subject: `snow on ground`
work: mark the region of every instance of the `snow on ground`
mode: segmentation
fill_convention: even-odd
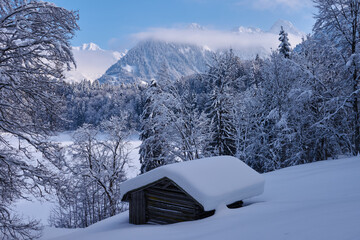
[[[19,200],[14,204],[13,209],[15,209],[16,213],[24,219],[28,220],[29,219],[33,220],[34,219],[39,220],[42,225],[45,226],[49,225],[48,223],[48,219],[50,215],[51,210],[54,206],[54,203],[49,200],[50,201],[44,201],[46,200],[41,201],[32,197],[30,197],[31,201],[25,200],[23,199]]]
[[[139,226],[128,224],[128,211],[95,224],[87,228],[73,231],[63,230],[64,235],[59,237],[60,232],[56,231],[56,235],[52,235],[52,231],[45,231],[43,239],[55,239],[60,240],[75,239],[79,240],[118,239],[124,239],[171,240],[176,239],[217,240],[240,239],[253,240],[274,239],[279,240],[283,239],[300,240],[306,239],[327,240],[352,240],[359,239],[360,233],[360,156],[346,159],[323,161],[310,164],[292,167],[265,174],[265,191],[262,195],[246,200],[245,207],[237,209],[229,209],[225,208],[218,210],[214,216],[193,222],[187,222],[168,225],[145,225]]]
[[[140,172],[141,165],[139,159],[140,158],[139,153],[139,148],[141,144],[141,141],[139,140],[139,136],[138,132],[133,134],[129,136],[129,141],[131,152],[129,156],[130,160],[130,162],[128,166],[125,167],[127,167],[126,172],[127,178],[130,179],[136,177]]]

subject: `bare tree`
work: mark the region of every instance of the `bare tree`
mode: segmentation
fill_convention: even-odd
[[[101,127],[104,135],[100,135],[99,129],[87,124],[77,130],[74,134],[74,143],[69,150],[69,159],[63,175],[67,175],[64,182],[65,188],[60,188],[58,192],[58,207],[53,210],[50,220],[51,224],[57,227],[65,227],[70,228],[85,227],[125,210],[120,198],[120,183],[126,179],[125,170],[129,163],[129,159],[130,149],[127,140],[129,132],[127,129],[127,118],[121,117],[104,122]]]
[[[360,0],[314,0],[315,6],[319,11],[316,17],[317,21],[314,27],[314,32],[325,32],[331,40],[335,47],[339,49],[342,53],[343,63],[348,69],[347,74],[347,79],[352,88],[348,95],[348,97],[352,105],[353,116],[353,129],[354,133],[353,142],[353,154],[358,154],[360,151],[360,123],[359,102],[359,81],[360,61],[359,57],[360,27],[359,21],[360,19]]]
[[[35,157],[31,152],[30,148],[40,151],[46,159],[57,165],[55,158],[54,146],[44,140],[49,131],[49,124],[39,117],[45,113],[51,116],[57,117],[56,99],[52,91],[57,79],[62,78],[62,71],[69,68],[74,62],[69,41],[73,36],[78,27],[76,22],[78,18],[77,13],[58,7],[50,3],[44,2],[21,0],[0,0],[0,7],[0,217],[0,235],[4,239],[31,239],[37,236],[39,228],[35,221],[28,223],[23,223],[9,210],[9,206],[14,200],[25,197],[29,194],[42,195],[42,190],[52,182],[54,176],[46,167],[48,161],[44,161],[42,157]],[[16,149],[11,141],[16,138],[27,143]]]

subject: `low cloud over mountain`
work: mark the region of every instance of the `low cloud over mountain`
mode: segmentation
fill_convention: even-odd
[[[196,24],[191,24],[190,27],[184,28],[152,28],[147,31],[138,33],[132,36],[137,40],[146,40],[151,39],[155,40],[175,43],[190,44],[209,47],[213,51],[232,48],[238,50],[257,49],[262,49],[269,53],[273,49],[277,49],[279,44],[278,35],[281,25],[289,34],[290,43],[294,46],[301,42],[301,38],[305,35],[296,29],[289,21],[279,20],[273,26],[270,30],[266,31],[256,28],[239,27],[234,31],[228,31],[211,29],[207,29]],[[192,26],[198,26],[195,28]]]

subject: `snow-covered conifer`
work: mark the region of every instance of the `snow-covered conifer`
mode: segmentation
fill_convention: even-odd
[[[210,100],[207,111],[209,132],[205,155],[211,156],[214,155],[230,155],[234,156],[236,152],[236,130],[234,124],[234,116],[235,111],[234,106],[234,88],[239,75],[239,59],[234,54],[232,50],[218,56],[215,56],[214,60],[215,62],[207,74],[208,76],[208,80],[212,89],[211,91]]]
[[[168,70],[165,64],[161,69],[158,75],[159,77],[159,81],[153,80],[145,93],[146,99],[144,109],[141,118],[141,130],[140,139],[142,143],[139,149],[141,166],[141,174],[162,165],[170,163],[175,160],[172,154],[172,148],[170,145],[171,140],[167,137],[172,135],[167,131],[171,128],[168,128],[171,121],[171,117],[169,114],[168,105],[167,101],[172,101],[164,91],[173,91],[172,86],[169,85]],[[164,83],[161,86],[160,83]]]
[[[285,58],[289,58],[291,53],[291,49],[288,37],[288,33],[283,29],[283,26],[281,26],[281,29],[279,35],[279,39],[280,43],[279,47],[279,51]]]

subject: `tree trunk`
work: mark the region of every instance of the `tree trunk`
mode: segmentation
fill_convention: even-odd
[[[354,96],[353,104],[354,118],[354,155],[357,155],[360,151],[360,133],[359,118],[358,99],[357,86],[357,74],[355,70],[354,77],[354,89],[353,89],[355,93]]]

